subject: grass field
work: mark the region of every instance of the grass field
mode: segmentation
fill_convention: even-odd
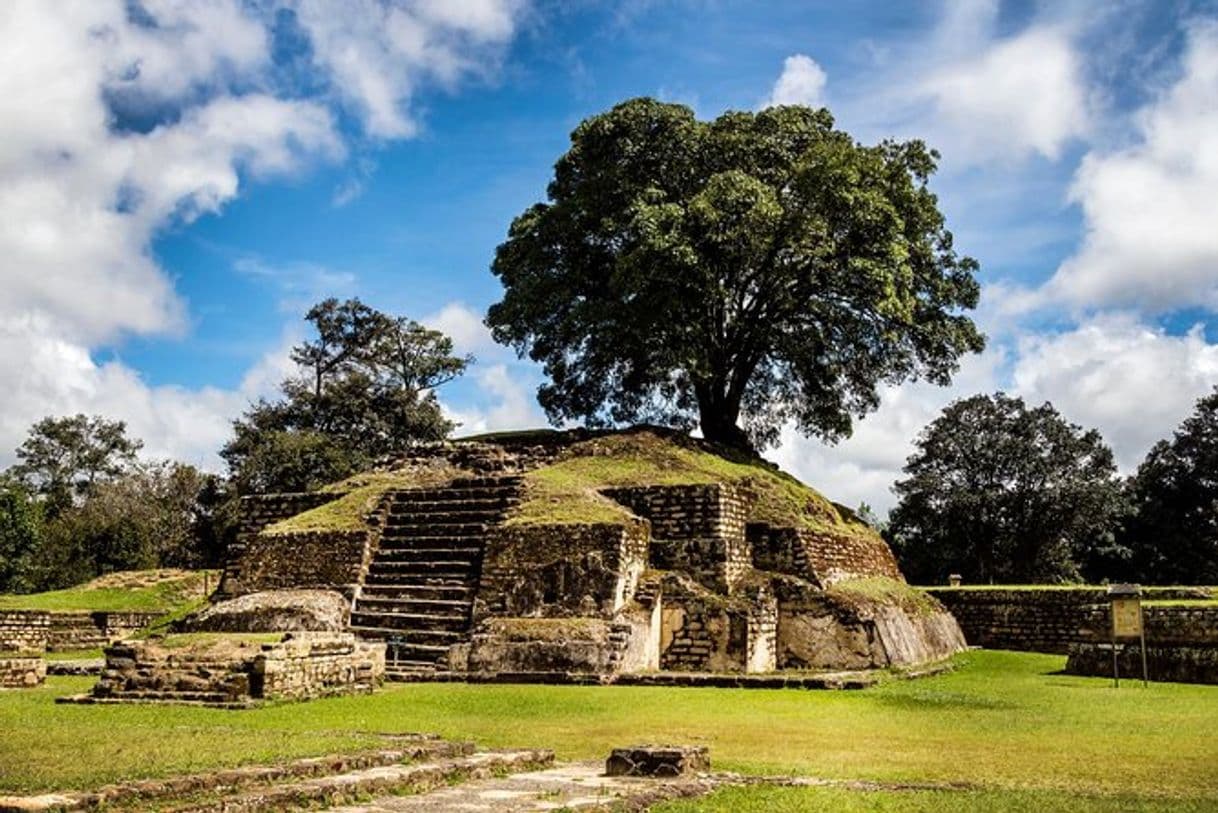
[[[166,706],[64,706],[52,704],[54,696],[87,689],[90,679],[52,678],[42,689],[0,693],[0,791],[93,786],[109,781],[374,746],[379,732],[431,731],[492,746],[552,747],[561,759],[602,759],[613,746],[656,740],[708,744],[716,768],[746,772],[914,783],[966,783],[977,788],[974,807],[941,807],[937,793],[862,794],[826,789],[751,789],[748,794],[774,794],[775,806],[744,806],[729,796],[719,809],[860,810],[1005,809],[994,800],[1021,800],[1037,809],[1067,809],[1064,802],[1077,799],[1079,810],[1218,809],[1218,687],[1159,684],[1113,689],[1107,680],[1059,675],[1062,657],[1000,652],[975,652],[962,656],[957,672],[912,682],[895,681],[860,692],[829,692],[627,687],[528,686],[445,684],[391,685],[377,695],[278,705],[245,712]],[[872,807],[837,807],[832,798],[847,792],[852,804]]]
[[[152,570],[114,573],[74,587],[41,593],[0,595],[0,610],[38,610],[56,612],[79,611],[134,612],[174,612],[203,598],[218,583],[219,571]]]

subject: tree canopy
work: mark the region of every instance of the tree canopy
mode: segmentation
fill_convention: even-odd
[[[45,498],[48,513],[53,515],[64,510],[85,497],[100,483],[131,470],[143,441],[127,438],[125,422],[109,420],[103,417],[78,414],[64,417],[47,417],[32,425],[26,439],[15,452],[19,462],[9,471],[32,492]]]
[[[255,403],[234,425],[234,438],[221,450],[240,493],[310,490],[369,466],[377,458],[402,451],[411,441],[443,439],[454,427],[444,416],[434,390],[460,375],[472,359],[455,355],[451,338],[408,319],[390,316],[354,299],[342,301],[330,298],[311,308],[305,316],[316,335],[293,348],[291,356],[298,370],[282,383],[280,399]]]
[[[1162,440],[1153,447],[1130,481],[1131,515],[1125,524],[1122,538],[1134,554],[1128,578],[1146,582],[1177,584],[1218,584],[1218,388],[1213,393],[1198,400],[1193,412],[1174,433],[1170,440]]]
[[[551,420],[582,419],[594,426],[641,420],[690,427],[697,420],[705,437],[739,445],[772,443],[787,420],[807,434],[833,440],[850,434],[853,418],[878,406],[877,386],[919,376],[947,384],[962,354],[982,350],[983,338],[964,311],[977,303],[976,261],[958,255],[928,183],[938,156],[918,140],[863,146],[835,127],[828,111],[790,105],[753,113],[729,112],[710,122],[698,121],[688,107],[643,98],[627,101],[578,125],[548,187],[548,201],[531,206],[515,219],[492,264],[506,291],[486,317],[495,337],[542,364],[549,379],[538,396]]]
[[[1112,537],[1125,505],[1113,455],[1096,430],[1086,430],[1065,420],[1050,403],[1029,409],[1021,399],[999,393],[969,397],[950,404],[921,434],[905,468],[906,478],[893,487],[901,501],[891,514],[888,532],[906,576],[924,583],[943,583],[949,573],[959,573],[970,583],[1076,580],[1086,571],[1120,556]]]

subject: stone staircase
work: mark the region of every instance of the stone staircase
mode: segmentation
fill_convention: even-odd
[[[444,670],[449,647],[468,638],[473,603],[480,577],[485,534],[519,500],[520,480],[518,476],[459,478],[445,487],[400,490],[392,494],[379,545],[351,614],[351,629],[361,638],[387,641],[387,677],[394,679]]]

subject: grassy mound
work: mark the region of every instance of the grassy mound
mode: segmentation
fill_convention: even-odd
[[[718,449],[691,438],[648,430],[639,430],[594,437],[568,446],[555,462],[525,475],[525,498],[507,521],[517,525],[598,522],[621,522],[627,510],[598,493],[601,489],[633,486],[726,483],[742,486],[756,498],[750,521],[817,530],[872,533],[847,510],[840,508],[812,489],[763,460]]]
[[[219,578],[219,571],[194,571],[164,569],[144,571],[126,571],[106,575],[84,584],[65,589],[24,595],[0,595],[0,609],[13,610],[39,610],[55,612],[81,611],[102,612],[153,612],[169,614],[196,603],[206,597],[205,589],[215,588]]]
[[[593,523],[619,523],[629,516],[628,510],[599,493],[603,489],[629,486],[728,483],[746,488],[755,498],[750,521],[839,533],[874,533],[850,512],[764,460],[714,446],[680,434],[659,429],[641,428],[619,432],[601,433],[537,430],[476,436],[458,441],[513,445],[550,445],[558,450],[555,462],[526,473],[524,499],[507,520],[510,525]],[[362,529],[366,517],[388,490],[438,485],[469,473],[437,459],[434,463],[358,475],[322,489],[336,495],[336,500],[269,526],[264,532],[270,534]]]

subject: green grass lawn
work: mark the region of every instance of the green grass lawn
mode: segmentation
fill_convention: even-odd
[[[78,611],[140,612],[172,612],[187,604],[195,603],[204,596],[206,588],[214,588],[218,583],[219,571],[133,571],[111,574],[87,583],[64,589],[32,594],[0,594],[0,610],[38,610],[55,612]]]
[[[167,706],[65,706],[52,703],[55,696],[88,689],[90,678],[52,678],[41,689],[0,693],[0,791],[96,786],[107,781],[377,746],[379,732],[429,731],[493,746],[552,747],[561,759],[603,759],[612,746],[651,741],[707,744],[716,768],[748,772],[904,782],[963,782],[1009,798],[1086,800],[1099,793],[1099,804],[1160,799],[1218,809],[1218,687],[1159,684],[1113,689],[1108,680],[1058,675],[1064,658],[1023,653],[975,652],[962,656],[957,672],[853,692],[665,688],[438,684],[392,685],[376,695],[270,706],[246,712]],[[901,793],[851,796],[855,803],[879,806],[840,809],[935,810],[934,798]],[[772,809],[811,810],[838,791],[785,789],[778,795],[793,806]],[[991,809],[983,792],[975,809]]]

